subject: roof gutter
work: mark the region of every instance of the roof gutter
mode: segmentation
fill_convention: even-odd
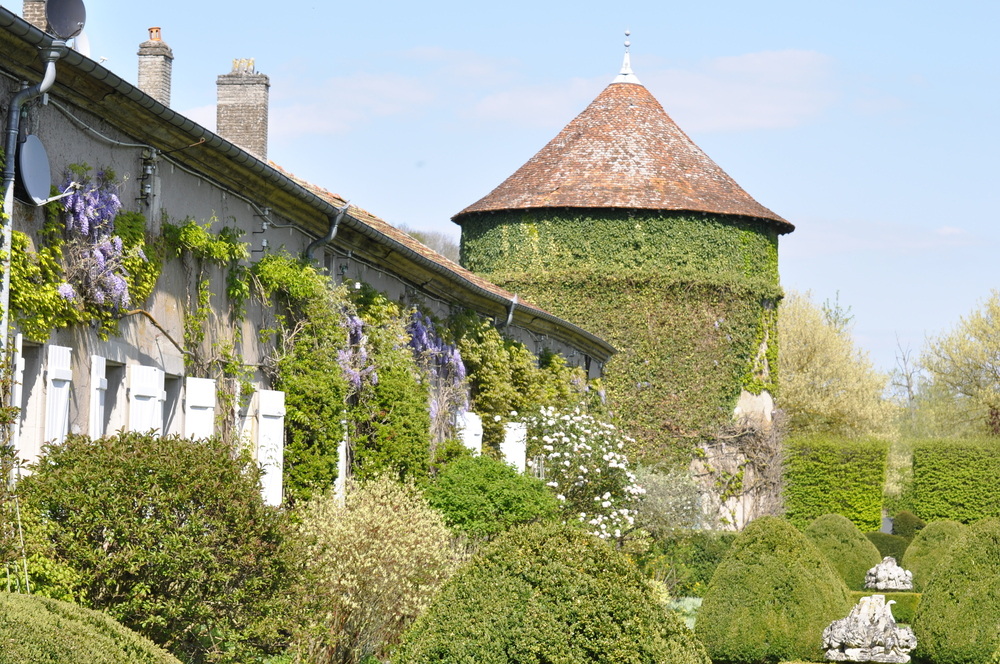
[[[339,225],[350,204],[348,200],[338,211],[335,216],[331,218],[329,230],[325,236],[317,239],[310,243],[304,252],[304,258],[309,261],[313,261],[313,254],[316,249],[322,246],[329,244],[336,236]]]
[[[353,230],[386,245],[421,266],[459,283],[475,294],[499,304],[512,312],[515,305],[537,318],[570,330],[596,347],[605,351],[608,358],[617,350],[602,339],[556,316],[489,291],[412,250],[399,242],[346,213],[346,208],[337,207],[293,181],[285,175],[239,147],[167,107],[97,63],[74,50],[70,50],[62,59],[66,64],[110,86],[117,92],[182,131],[188,133],[196,140],[204,140],[204,145],[217,151],[334,220],[340,215],[343,223]],[[0,26],[30,44],[45,48],[50,47],[55,39],[4,8],[0,6]],[[334,236],[338,230],[331,224]]]

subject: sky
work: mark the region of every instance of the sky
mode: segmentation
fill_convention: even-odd
[[[314,0],[133,3],[88,0],[86,29],[94,58],[126,80],[136,81],[138,45],[156,25],[174,54],[171,107],[214,130],[215,81],[238,58],[255,58],[257,70],[271,77],[269,159],[396,225],[460,236],[450,217],[484,196],[536,153],[609,84],[621,67],[625,29],[630,29],[632,69],[683,130],[754,198],[797,226],[780,240],[779,264],[784,289],[812,292],[815,301],[837,300],[853,313],[855,341],[884,372],[893,369],[899,348],[918,354],[928,338],[948,332],[1000,286],[1000,185],[1000,39],[1000,1],[956,0],[950,3],[884,0],[819,3],[773,0],[669,3],[661,0],[546,2],[319,2]],[[20,3],[0,3],[19,12]]]

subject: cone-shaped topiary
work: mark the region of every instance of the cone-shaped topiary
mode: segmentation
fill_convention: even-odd
[[[892,534],[900,536],[912,541],[915,536],[928,524],[908,510],[904,510],[897,513],[893,520],[893,530]]]
[[[972,523],[935,567],[928,581],[914,621],[914,629],[918,642],[917,654],[921,659],[940,664],[968,664],[987,662],[1000,645],[1000,519],[992,518]]]
[[[934,568],[947,553],[951,546],[964,534],[966,527],[959,522],[950,520],[932,521],[932,522],[918,532],[909,546],[901,562],[902,567],[913,573],[914,588],[915,592],[922,592],[925,588]]]
[[[704,644],[714,663],[750,663],[795,660],[822,661],[821,634],[831,622],[849,614],[851,603],[845,583],[812,542],[785,520],[774,517],[764,517],[750,523],[737,539],[713,575],[697,618],[695,633]]]
[[[51,664],[181,664],[173,656],[103,613],[60,601],[37,596],[5,593],[0,592],[0,664],[21,664],[25,662],[45,662]]]
[[[851,590],[863,590],[866,572],[882,560],[878,550],[848,518],[837,514],[828,514],[818,518],[811,523],[804,532],[827,558]]]
[[[558,663],[710,664],[703,648],[677,617],[653,599],[648,585],[629,558],[601,540],[571,526],[556,524],[534,524],[513,529],[496,540],[445,585],[428,610],[408,633],[392,661],[401,664],[444,662],[485,664]]]

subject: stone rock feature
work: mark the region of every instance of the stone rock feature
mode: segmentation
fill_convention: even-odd
[[[866,573],[865,582],[865,588],[884,591],[911,591],[913,587],[913,581],[912,572],[906,570],[899,566],[894,557],[886,556],[881,562]]]
[[[256,71],[253,59],[235,59],[233,63],[232,72],[217,77],[217,133],[227,140],[256,156],[264,162],[267,158],[269,100],[269,77]]]
[[[172,67],[173,55],[171,48],[162,40],[160,27],[150,27],[149,32],[149,39],[140,44],[138,54],[139,67],[137,84],[139,88],[165,106],[170,107]]]
[[[916,638],[911,628],[897,626],[891,610],[892,601],[886,602],[885,595],[875,595],[862,598],[846,618],[834,621],[823,631],[823,644],[827,661],[873,662],[903,664],[910,661],[909,652],[916,647]]]

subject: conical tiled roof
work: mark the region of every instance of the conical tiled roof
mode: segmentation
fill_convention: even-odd
[[[794,226],[753,199],[681,130],[652,95],[629,71],[630,77],[620,76],[536,155],[488,195],[454,216],[453,220],[461,225],[464,215],[480,212],[549,208],[612,208],[690,211],[754,217],[771,222],[779,233],[792,232]]]

